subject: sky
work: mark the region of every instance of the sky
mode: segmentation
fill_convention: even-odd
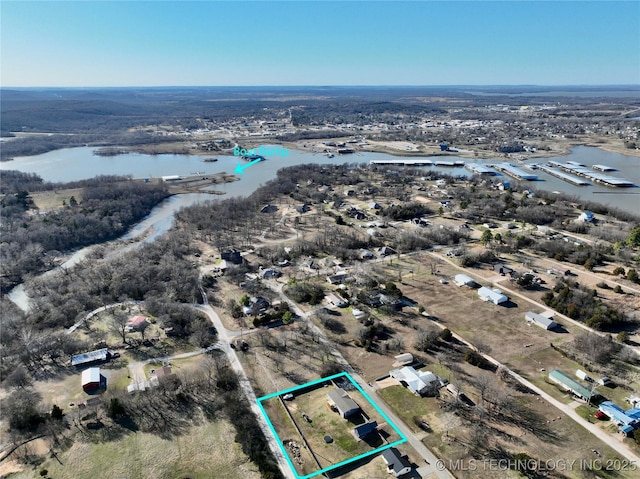
[[[343,85],[566,85],[640,84],[640,2],[636,1],[533,1],[338,1],[228,1],[53,1],[4,0],[0,1],[0,85],[25,87],[182,86]]]

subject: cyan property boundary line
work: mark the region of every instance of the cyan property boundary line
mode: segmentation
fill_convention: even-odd
[[[341,467],[403,443],[408,440],[397,427],[353,379],[348,373],[343,372],[298,386],[280,391],[258,398],[257,403],[290,467],[297,479],[307,479]],[[305,389],[317,384],[328,382],[343,377],[345,377],[363,396],[374,408],[386,422],[402,439],[378,448],[374,450],[354,457],[304,476],[299,475],[281,439],[278,435],[268,415],[262,405],[262,401],[266,400],[302,389]]]

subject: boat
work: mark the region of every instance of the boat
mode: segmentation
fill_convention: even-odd
[[[216,158],[205,158],[200,161],[204,162],[216,162],[219,160]]]

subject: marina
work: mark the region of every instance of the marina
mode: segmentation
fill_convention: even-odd
[[[530,174],[518,168],[514,165],[506,162],[492,165],[489,165],[501,172],[518,180],[534,181],[538,180],[538,176],[534,174]]]
[[[617,171],[617,169],[613,167],[605,165],[594,164],[593,166],[592,164],[592,169],[603,172],[616,171]]]
[[[537,165],[537,168],[551,175],[561,179],[570,183],[577,186],[585,186],[590,185],[590,183],[582,179],[557,170],[545,165]]]
[[[434,164],[431,160],[408,159],[385,159],[383,160],[371,160],[370,163],[372,165],[382,165],[405,166],[433,166]]]
[[[547,164],[551,167],[559,168],[569,173],[586,178],[597,183],[610,187],[631,187],[635,186],[634,183],[623,178],[619,178],[592,171],[580,163],[569,161],[564,164],[550,160]]]
[[[475,174],[482,176],[493,176],[498,175],[496,171],[490,168],[483,165],[472,163],[466,163],[465,168]]]
[[[465,161],[436,161],[434,166],[449,167],[461,167],[465,165]]]

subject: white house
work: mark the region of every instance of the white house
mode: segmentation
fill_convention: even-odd
[[[404,384],[415,394],[420,395],[435,391],[440,385],[440,381],[436,375],[428,371],[416,371],[412,366],[405,366],[400,369],[395,369],[390,371],[390,376]]]
[[[508,301],[508,297],[502,294],[501,290],[486,288],[488,287],[482,287],[478,289],[478,294],[483,301],[489,301],[497,305]]]
[[[525,318],[527,322],[534,324],[544,329],[548,330],[556,328],[558,324],[550,318],[533,312],[529,312],[525,313]]]
[[[454,278],[454,282],[459,286],[471,286],[475,284],[474,280],[468,276],[463,274],[457,274]]]

